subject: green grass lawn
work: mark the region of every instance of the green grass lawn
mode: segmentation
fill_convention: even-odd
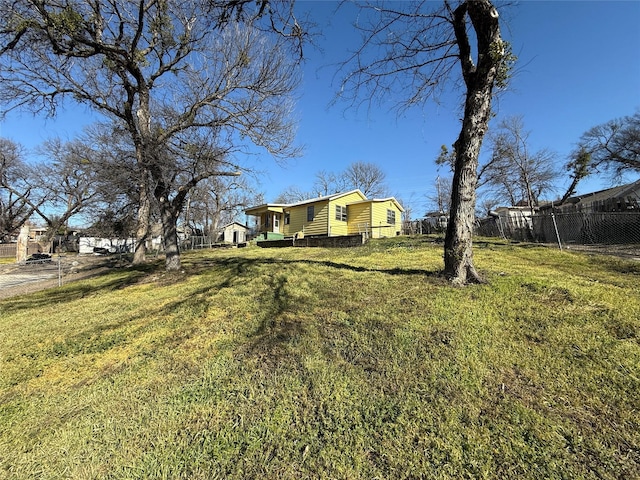
[[[123,268],[98,278],[31,295],[0,301],[0,479],[129,479],[133,478],[240,479],[567,478],[640,479],[640,264],[629,260],[556,251],[540,247],[479,240],[475,247],[476,264],[489,280],[488,284],[454,289],[437,275],[442,265],[442,247],[427,237],[380,240],[358,249],[253,248],[190,253],[183,256],[184,273],[166,276],[161,262],[140,268]]]

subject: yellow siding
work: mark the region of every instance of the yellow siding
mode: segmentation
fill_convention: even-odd
[[[283,225],[283,234],[286,236],[290,236],[297,232],[295,228],[297,215],[296,217],[296,209],[286,208],[284,210],[282,223]],[[289,224],[285,224],[285,218],[288,213],[291,220]]]
[[[328,201],[312,204],[311,203],[284,209],[290,216],[290,221],[289,225],[284,225],[283,233],[289,237],[299,232],[304,232],[305,235],[327,235],[328,207]],[[314,219],[311,223],[307,221],[307,206],[314,205]]]
[[[372,202],[372,238],[388,237],[396,235],[401,229],[401,212],[392,201],[387,201],[383,202]],[[395,223],[391,225],[387,223],[387,210],[391,210],[395,211]]]
[[[324,201],[326,202],[314,203],[314,220],[311,222],[306,222],[306,205],[304,208],[304,218],[305,222],[304,231],[305,235],[326,235],[328,232],[328,221],[329,201]]]
[[[292,207],[286,209],[290,216],[290,221],[289,225],[286,225],[285,235],[293,235],[296,233],[307,230],[306,226],[308,225],[307,218],[307,204],[302,206]]]
[[[361,201],[363,198],[359,193],[355,192],[342,196],[329,202],[329,207],[328,212],[329,216],[330,234],[332,236],[338,236],[347,235],[349,232],[349,226],[351,222],[347,215],[347,222],[336,219],[336,206],[346,207],[349,203]]]
[[[284,234],[288,236],[291,236],[298,232],[302,231],[305,223],[306,223],[306,206],[301,206],[297,207],[286,208],[285,212],[290,214],[290,221],[289,225],[285,225]]]
[[[348,234],[355,234],[369,232],[371,223],[371,203],[359,203],[348,206]]]
[[[352,192],[352,193],[340,197],[340,198],[333,200],[333,201],[341,204],[344,205],[355,202],[360,202],[358,201],[366,200],[366,197],[357,192]]]
[[[332,236],[340,236],[347,235],[348,231],[348,221],[342,221],[336,219],[336,205],[340,205],[344,207],[347,206],[339,201],[335,202],[331,202],[329,210],[330,234]]]
[[[285,236],[289,236],[293,235],[294,232],[291,231],[290,225],[285,224],[285,214],[282,215],[281,227],[281,231]]]

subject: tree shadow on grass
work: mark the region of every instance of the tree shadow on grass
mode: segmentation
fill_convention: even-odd
[[[262,307],[260,314],[260,320],[257,327],[239,347],[235,354],[240,358],[247,357],[258,363],[263,368],[274,369],[281,365],[289,363],[294,356],[292,352],[292,347],[306,332],[306,324],[299,314],[306,306],[298,299],[294,299],[289,291],[287,275],[279,273],[272,273],[266,282],[266,288],[262,291],[257,300]]]
[[[100,354],[128,345],[134,347],[130,355],[153,356],[157,353],[172,351],[198,333],[195,324],[208,307],[207,296],[213,287],[208,286],[193,291],[188,295],[180,297],[171,302],[123,313],[113,317],[97,318],[85,325],[70,325],[68,330],[45,348],[38,344],[28,345],[22,355],[34,358],[43,356],[55,358],[72,357],[77,355]],[[153,330],[157,330],[160,336],[152,334],[155,343],[139,342],[137,340]],[[123,286],[114,282],[109,287],[118,288]],[[182,312],[192,312],[188,316]]]
[[[229,288],[257,273],[262,266],[282,266],[309,265],[365,273],[381,273],[391,275],[401,275],[420,276],[433,279],[445,285],[447,283],[440,271],[433,271],[421,269],[393,268],[374,268],[323,260],[311,260],[307,259],[291,260],[272,258],[263,258],[253,259],[242,257],[230,257],[221,259],[201,259],[188,266],[188,273],[184,275],[164,277],[162,284],[168,284],[183,281],[190,276],[208,274],[213,274],[217,280],[193,295],[203,295],[215,288]],[[79,299],[95,294],[119,290],[140,283],[154,273],[165,274],[161,263],[155,262],[146,264],[133,266],[119,270],[110,270],[106,273],[100,273],[88,280],[79,280],[60,287],[55,287],[35,293],[5,299],[0,304],[0,312],[9,313],[52,305],[60,305],[62,309],[64,304]],[[274,284],[272,288],[276,293],[282,289]],[[183,303],[189,299],[183,299],[177,303]],[[284,296],[280,301],[284,301]]]
[[[256,300],[262,308],[260,315],[261,319],[257,328],[250,337],[250,342],[240,350],[239,355],[249,355],[269,364],[278,362],[288,355],[290,342],[295,342],[306,332],[307,324],[300,313],[306,306],[289,293],[287,273],[284,268],[299,265],[308,265],[338,270],[345,270],[358,273],[380,273],[393,276],[410,276],[426,278],[433,282],[446,286],[450,284],[439,270],[435,271],[423,269],[397,268],[373,268],[325,260],[262,258],[229,257],[221,259],[208,259],[200,264],[195,274],[204,274],[213,270],[222,273],[218,279],[220,288],[230,288],[257,275],[266,275],[264,287]]]
[[[261,266],[265,265],[282,266],[309,265],[313,266],[326,267],[334,269],[365,273],[381,273],[395,276],[399,275],[420,276],[428,278],[445,280],[440,270],[413,269],[400,267],[390,268],[374,268],[330,261],[328,260],[317,260],[301,259],[289,260],[273,258],[265,258],[251,259],[240,257],[228,257],[230,258],[210,260],[191,273],[196,275],[204,273],[210,269],[218,267],[224,268],[227,272],[226,279],[220,285],[224,287],[229,287],[233,285],[235,281],[253,273]]]
[[[372,355],[357,355],[349,351],[353,343],[349,340],[353,326],[347,326],[324,311],[318,314],[328,317],[319,319],[309,314],[309,305],[305,303],[305,298],[291,292],[286,267],[301,265],[310,265],[332,270],[345,270],[362,274],[377,273],[393,276],[398,276],[427,278],[429,282],[437,282],[445,286],[449,284],[439,271],[432,271],[423,269],[367,267],[325,260],[298,259],[294,260],[270,258],[266,259],[227,258],[215,260],[218,264],[224,266],[228,276],[221,284],[231,287],[237,281],[243,281],[249,276],[256,274],[266,275],[261,292],[256,301],[261,305],[259,324],[237,348],[236,353],[237,357],[250,359],[268,371],[276,370],[284,365],[298,365],[304,352],[305,337],[317,337],[319,352],[328,358],[339,358],[365,370],[375,363]],[[362,322],[356,320],[361,335],[363,329],[381,332],[381,338],[393,337],[396,326],[385,319],[376,320],[372,318]],[[324,277],[332,274],[328,272],[321,272]]]
[[[418,269],[393,268],[389,269],[371,268],[337,262],[317,260],[286,260],[275,258],[250,259],[243,257],[231,257],[222,259],[206,259],[188,270],[187,275],[167,276],[161,283],[184,281],[193,275],[211,275],[211,281],[204,282],[169,302],[105,321],[97,321],[80,330],[71,328],[68,335],[51,345],[49,349],[40,353],[48,356],[63,357],[81,354],[100,354],[131,343],[136,337],[157,326],[157,319],[169,321],[172,334],[164,336],[156,347],[164,351],[173,351],[200,331],[193,322],[202,317],[212,303],[211,294],[225,288],[231,288],[258,275],[262,277],[256,291],[256,301],[261,309],[253,332],[244,340],[229,347],[259,363],[264,363],[266,368],[275,368],[282,362],[296,362],[301,352],[296,352],[298,342],[309,333],[309,317],[300,313],[307,307],[301,299],[292,295],[286,268],[304,265],[363,273],[382,273],[390,275],[415,275],[438,278],[437,272]],[[0,312],[10,313],[54,305],[64,308],[65,303],[93,295],[120,290],[144,281],[152,274],[165,274],[160,264],[147,264],[120,271],[110,271],[101,278],[74,282],[63,287],[5,300],[0,305]]]
[[[348,270],[356,272],[382,273],[390,275],[397,275],[420,276],[432,278],[440,278],[444,279],[440,270],[433,271],[422,269],[413,269],[397,267],[385,269],[386,268],[373,268],[358,266],[330,261],[298,260],[291,263],[304,263],[314,265],[321,265],[331,268]]]
[[[172,314],[183,323],[187,323],[193,320],[193,316],[189,317],[180,314],[181,311],[202,305],[202,300],[211,289],[207,287],[195,291],[170,303],[151,309],[146,309],[142,312],[128,315],[116,321],[98,322],[88,328],[67,337],[61,342],[54,344],[53,353],[57,355],[98,353],[131,341],[131,335],[135,336],[150,328],[165,328],[164,321],[160,326],[157,319]],[[165,346],[175,345],[186,339],[190,331],[182,325],[175,328],[175,332],[185,330],[170,336]],[[123,328],[132,327],[125,335]]]

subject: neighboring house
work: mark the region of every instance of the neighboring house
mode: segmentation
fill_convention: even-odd
[[[562,205],[555,204],[543,206],[539,210],[539,214],[533,217],[537,241],[585,244],[631,244],[640,242],[640,180],[632,183],[568,198]]]
[[[640,180],[632,183],[603,190],[572,197],[568,199],[561,205],[555,205],[553,208],[554,213],[572,213],[576,212],[585,213],[618,212],[640,211]],[[539,213],[550,214],[551,208],[550,204],[545,208],[541,208]]]
[[[489,217],[485,219],[479,219],[476,231],[477,234],[485,236],[497,236],[520,240],[530,240],[534,238],[532,233],[533,223],[532,219],[534,214],[530,206],[510,206],[508,207],[499,207],[489,212]]]
[[[46,238],[47,231],[47,227],[36,226],[30,225],[29,233],[29,237],[31,241],[37,242],[42,240]]]
[[[291,204],[265,204],[249,208],[244,212],[248,215],[257,217],[257,232],[264,239],[273,239],[296,236],[341,236],[362,233],[374,238],[394,236],[400,234],[403,208],[395,198],[369,199],[359,190],[352,191],[321,197]]]
[[[434,231],[446,231],[448,224],[448,214],[443,212],[435,211],[426,214],[424,218],[423,224],[425,224],[430,233]]]
[[[222,242],[236,244],[242,243],[246,242],[247,238],[248,227],[238,222],[233,222],[224,226],[220,230],[220,234],[217,241]]]
[[[525,206],[510,206],[506,207],[499,207],[489,213],[491,216],[497,218],[506,225],[510,225],[516,228],[530,228],[532,224],[532,215],[533,215],[531,207]]]

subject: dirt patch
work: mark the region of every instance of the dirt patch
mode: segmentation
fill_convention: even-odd
[[[20,295],[32,293],[66,284],[70,282],[96,276],[108,271],[116,265],[118,259],[108,256],[84,255],[76,255],[60,256],[54,255],[49,262],[0,265],[0,300]]]
[[[567,245],[562,245],[564,249],[582,252],[616,256],[634,260],[640,260],[640,245],[635,244],[625,245],[584,245],[571,244]]]

